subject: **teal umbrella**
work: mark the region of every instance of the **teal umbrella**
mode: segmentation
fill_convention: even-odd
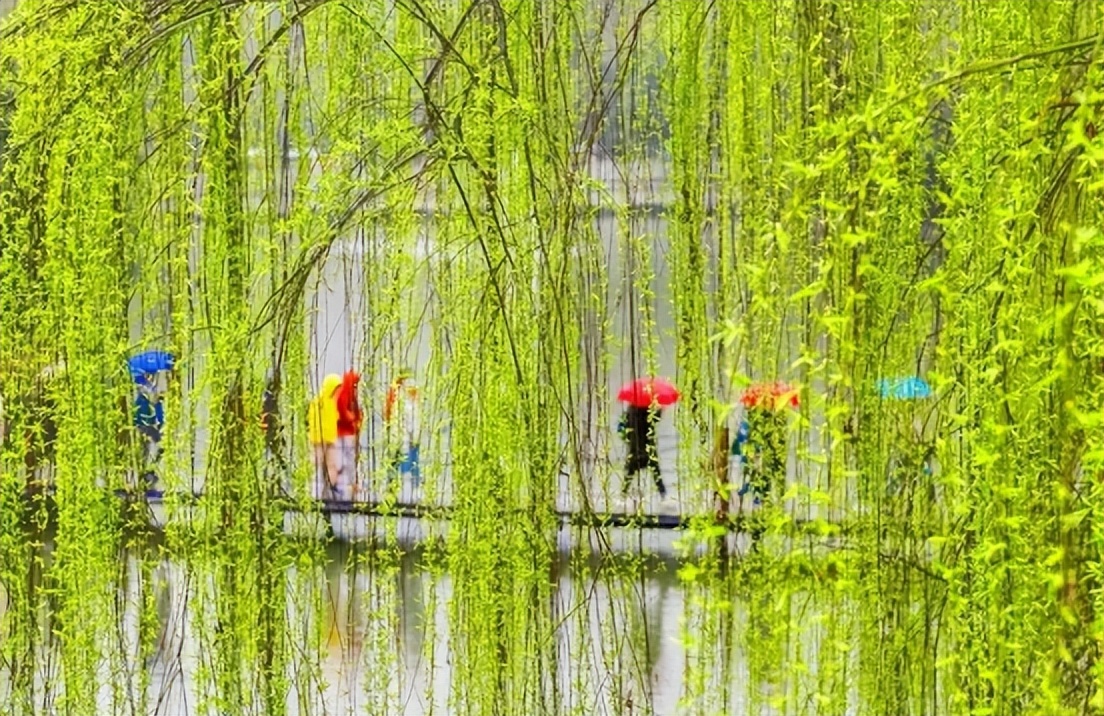
[[[931,386],[924,380],[916,375],[907,377],[898,377],[890,379],[879,379],[876,384],[880,394],[884,398],[898,400],[910,400],[927,398],[932,395]]]

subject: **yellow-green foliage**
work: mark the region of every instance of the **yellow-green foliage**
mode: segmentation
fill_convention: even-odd
[[[647,617],[589,610],[587,586],[601,581],[610,601],[630,598],[648,563],[636,558],[572,559],[579,609],[556,610],[553,583],[561,471],[582,509],[610,482],[607,379],[620,354],[636,375],[654,372],[669,353],[681,391],[677,485],[685,510],[703,513],[714,491],[728,495],[709,466],[716,432],[749,382],[785,379],[801,388],[801,408],[785,420],[792,457],[783,500],[764,511],[765,539],[751,555],[710,518],[698,518],[686,538],[683,707],[687,713],[747,713],[1084,715],[1104,710],[1100,664],[1104,476],[1104,173],[1104,13],[1094,0],[555,0],[281,0],[277,2],[24,0],[0,24],[0,547],[0,714],[142,712],[152,684],[123,687],[155,642],[155,565],[179,565],[199,657],[193,677],[197,713],[274,714],[315,709],[323,640],[320,611],[321,546],[289,539],[258,422],[266,372],[279,365],[295,499],[303,509],[310,458],[301,425],[315,370],[312,297],[324,265],[358,246],[358,365],[373,392],[422,349],[427,430],[442,437],[423,451],[427,498],[448,492],[453,508],[444,551],[429,547],[420,558],[434,588],[449,575],[450,713],[584,713],[593,698],[614,713],[639,713],[649,693]],[[113,494],[137,467],[125,357],[149,346],[172,349],[180,367],[169,389],[164,485],[172,492],[204,487],[195,507],[170,496],[164,540],[147,541],[144,514],[123,511]],[[364,685],[372,712],[396,712],[395,655],[385,653],[398,597],[392,583],[373,592]],[[137,556],[137,653],[117,635],[127,556]],[[877,379],[923,374],[936,394],[923,402],[882,400]],[[364,563],[386,581],[398,573],[394,533]],[[52,453],[33,450],[48,413],[58,427]],[[35,482],[50,461],[57,497],[46,501]],[[577,634],[565,666],[557,635],[565,624]],[[569,667],[576,698],[553,683]],[[56,675],[42,683],[43,660],[55,653]],[[785,539],[803,518],[812,537]]]

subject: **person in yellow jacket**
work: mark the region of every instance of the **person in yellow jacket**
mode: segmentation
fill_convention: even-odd
[[[322,499],[328,493],[334,497],[339,497],[341,466],[341,453],[338,442],[338,409],[336,401],[336,394],[342,383],[342,377],[330,373],[323,380],[321,390],[311,401],[308,414],[308,429],[309,437],[314,453],[316,480],[314,494],[315,499]]]

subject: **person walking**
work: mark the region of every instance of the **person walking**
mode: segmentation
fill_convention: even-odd
[[[266,458],[276,461],[281,470],[286,470],[287,462],[283,455],[284,441],[283,427],[279,413],[279,394],[280,388],[278,376],[274,371],[270,371],[266,378],[266,382],[262,397],[262,403],[260,425],[264,435]]]
[[[164,409],[161,399],[161,394],[157,387],[155,374],[146,372],[137,381],[137,388],[134,403],[134,426],[144,441],[142,458],[144,469],[141,478],[146,485],[146,494],[150,497],[160,497],[163,492],[157,488],[158,477],[153,467],[161,456],[161,442],[164,424]]]
[[[342,378],[335,374],[329,374],[324,377],[320,391],[312,400],[308,409],[308,435],[314,453],[315,472],[314,499],[334,499],[339,498],[341,462],[341,456],[337,440],[338,434],[338,412],[336,400],[336,393],[342,384]]]
[[[737,494],[741,499],[750,494],[753,506],[768,510],[781,508],[786,482],[789,409],[797,409],[800,403],[798,389],[782,381],[753,384],[744,391],[740,399],[745,411],[730,452],[740,460],[744,483]],[[753,550],[758,550],[760,540],[766,531],[767,518],[760,509],[751,514],[747,523]]]
[[[279,367],[268,370],[261,399],[260,429],[263,433],[265,452],[265,473],[274,495],[285,497],[290,497],[292,493],[292,486],[290,465],[285,454],[287,450],[285,428],[280,413],[280,399],[281,385]]]
[[[359,374],[351,370],[345,373],[335,395],[335,402],[337,410],[337,441],[342,465],[339,488],[343,494],[355,499],[359,484],[357,473],[359,438],[363,420],[363,416],[358,397]]]
[[[148,350],[130,357],[127,361],[128,372],[137,385],[132,407],[134,416],[133,423],[137,433],[144,442],[143,469],[140,480],[146,483],[146,497],[162,497],[162,491],[156,487],[158,477],[152,466],[160,459],[162,450],[160,446],[165,422],[162,400],[163,391],[159,384],[159,375],[164,374],[167,382],[175,367],[175,357],[172,353],[161,350]]]
[[[750,493],[754,505],[766,505],[779,501],[785,490],[789,410],[799,407],[799,391],[783,381],[773,383],[757,383],[746,389],[740,399],[745,411],[731,449],[731,454],[739,458],[745,482],[738,493],[741,498]]]
[[[631,484],[630,480],[639,470],[650,469],[661,500],[666,498],[666,488],[660,470],[657,442],[657,428],[663,408],[677,403],[680,393],[670,381],[654,377],[638,378],[622,386],[618,393],[618,400],[628,405],[621,419],[619,430],[628,447],[622,493],[626,497]]]
[[[641,470],[650,469],[658,492],[661,499],[666,497],[666,488],[660,469],[657,444],[657,426],[662,415],[662,410],[659,406],[643,407],[629,404],[622,417],[621,432],[628,445],[628,453],[625,466],[625,479],[622,486],[622,494],[627,496],[631,484],[630,479]]]
[[[414,380],[412,370],[403,368],[390,385],[384,407],[384,420],[387,443],[391,446],[392,466],[399,475],[410,473],[413,487],[420,485],[420,396],[418,387]]]

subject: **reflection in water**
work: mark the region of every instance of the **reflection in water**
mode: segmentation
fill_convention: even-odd
[[[420,547],[401,551],[376,545],[335,542],[328,546],[323,614],[326,647],[321,663],[328,707],[339,713],[448,713],[457,688],[458,653],[450,652],[450,636],[462,632],[464,624],[449,624],[454,580],[441,570],[445,556],[438,548]],[[556,713],[612,713],[621,711],[617,704],[635,704],[638,712],[675,713],[683,655],[678,642],[682,602],[672,555],[598,561],[588,552],[578,550],[560,555],[551,573],[552,597],[546,609],[554,628],[554,673],[544,674],[543,693]],[[535,585],[513,584],[519,591]]]
[[[509,591],[538,595],[524,624],[537,626],[524,635],[523,662],[501,655],[510,702],[557,714],[774,713],[757,708],[796,683],[780,669],[785,662],[815,664],[816,658],[793,653],[816,643],[802,634],[778,632],[781,624],[816,624],[813,600],[775,589],[777,561],[754,556],[732,569],[708,557],[681,564],[670,544],[649,543],[646,532],[625,532],[617,550],[608,533],[563,534],[549,574],[508,582],[483,605],[488,611],[511,601]],[[447,540],[399,541],[393,524],[390,538],[350,541],[288,540],[286,627],[278,633],[287,652],[286,705],[289,714],[412,714],[464,712],[478,674],[467,671],[464,630],[481,623],[480,615],[458,611]],[[213,695],[210,616],[198,613],[218,602],[211,573],[204,565],[170,558],[163,536],[121,551],[114,643],[103,645],[104,669],[118,675],[100,690],[101,713],[191,714],[219,712]],[[57,644],[46,639],[36,646],[36,704],[50,703],[60,692]],[[0,666],[0,696],[10,694],[12,670]],[[59,628],[45,608],[39,610],[43,635]],[[679,576],[680,564],[702,572],[683,581]],[[268,713],[259,700],[246,713]],[[801,621],[778,613],[802,610]]]

